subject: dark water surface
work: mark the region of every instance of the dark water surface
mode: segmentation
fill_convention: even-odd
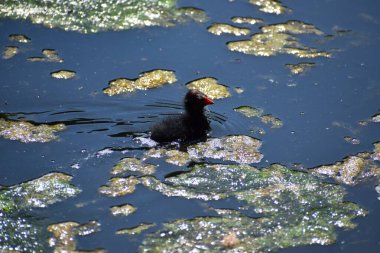
[[[9,113],[9,118],[41,123],[63,122],[69,127],[59,134],[59,140],[47,143],[25,143],[0,139],[0,185],[11,185],[35,178],[52,171],[61,171],[75,176],[72,182],[84,190],[78,197],[56,204],[46,209],[36,211],[36,215],[44,217],[47,224],[71,220],[85,223],[92,219],[99,220],[102,225],[102,231],[86,237],[78,238],[80,248],[87,249],[102,247],[111,252],[135,252],[146,233],[136,236],[117,236],[113,233],[120,228],[136,226],[142,222],[159,224],[146,232],[156,231],[162,222],[213,214],[204,207],[204,201],[169,198],[138,185],[135,193],[125,197],[111,198],[99,194],[97,189],[108,181],[111,168],[123,157],[141,156],[138,143],[124,136],[147,132],[150,126],[164,115],[179,112],[178,106],[165,105],[170,102],[179,105],[186,90],[185,83],[202,77],[211,76],[230,87],[232,97],[218,100],[208,109],[223,116],[224,122],[212,121],[212,137],[239,134],[250,135],[262,140],[263,161],[255,166],[263,167],[276,162],[286,165],[301,164],[306,168],[334,163],[359,152],[372,151],[374,142],[380,141],[380,123],[370,123],[362,128],[358,123],[380,113],[380,73],[379,69],[380,49],[380,2],[368,0],[362,1],[284,1],[294,12],[290,15],[270,15],[260,12],[243,1],[179,1],[180,6],[192,6],[204,9],[211,18],[206,24],[191,23],[170,28],[149,28],[115,32],[103,32],[88,35],[47,28],[24,21],[0,20],[0,48],[11,45],[7,35],[21,33],[31,38],[32,42],[24,45],[18,44],[21,52],[10,60],[0,60],[0,113]],[[332,39],[305,36],[305,41],[321,50],[333,51],[333,58],[297,59],[289,54],[272,57],[257,57],[229,51],[224,44],[236,38],[232,35],[214,36],[205,29],[213,22],[229,22],[232,16],[252,16],[264,19],[267,24],[283,22],[292,19],[313,24],[326,33],[334,35]],[[379,196],[374,189],[376,182],[372,181],[348,188],[347,200],[357,203],[369,211],[368,216],[355,220],[359,227],[348,231],[338,230],[337,242],[329,246],[309,246],[286,249],[279,252],[380,252],[380,207]],[[110,80],[121,77],[137,78],[138,74],[153,69],[175,70],[178,82],[157,89],[110,97],[102,93]],[[242,105],[257,107],[283,120],[283,128],[273,129],[254,118],[247,118],[232,109]],[[27,62],[26,57],[39,56],[44,48],[55,48],[65,63]],[[129,217],[112,217],[108,207],[127,202],[138,207],[138,211]],[[303,61],[315,62],[316,66],[301,76],[292,75],[283,65]],[[51,79],[49,73],[59,69],[69,69],[77,72],[77,77],[70,80]],[[177,170],[177,166],[161,163],[155,175],[160,179]],[[233,209],[237,204],[234,198],[207,205]],[[343,140],[347,135],[361,140],[359,145],[353,145]],[[261,135],[250,131],[254,125],[263,127],[267,134]],[[119,150],[110,154],[98,155],[99,151],[108,148]],[[240,95],[232,90],[241,86],[245,91]],[[91,203],[82,208],[74,208],[77,203]],[[338,36],[336,30],[349,31]],[[252,31],[259,32],[257,24]]]

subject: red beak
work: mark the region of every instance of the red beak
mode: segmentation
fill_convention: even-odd
[[[203,96],[205,97],[203,98],[205,103],[205,105],[215,104],[214,103],[214,101],[208,97],[207,96]]]

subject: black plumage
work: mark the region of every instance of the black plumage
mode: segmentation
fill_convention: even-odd
[[[210,131],[210,126],[207,118],[204,113],[204,106],[215,103],[204,94],[197,90],[189,90],[184,99],[185,114],[178,116],[168,117],[151,128],[151,139],[160,143],[178,141],[189,142],[199,140],[205,140],[207,137],[207,132]]]

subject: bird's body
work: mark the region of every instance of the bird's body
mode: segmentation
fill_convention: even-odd
[[[207,132],[210,131],[210,126],[206,116],[204,114],[204,107],[209,104],[213,104],[212,100],[202,93],[196,90],[190,90],[186,95],[184,101],[185,113],[182,115],[169,117],[152,127],[151,132],[151,138],[157,142],[162,143],[167,142],[178,141],[189,142],[197,140],[205,140],[207,136]]]

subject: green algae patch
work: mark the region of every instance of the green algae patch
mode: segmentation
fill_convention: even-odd
[[[380,161],[380,142],[376,142],[375,144],[374,142],[374,151],[372,155],[371,154],[371,158],[375,161]]]
[[[302,62],[304,63],[292,64],[287,64],[285,65],[293,75],[298,75],[304,73],[309,70],[316,65],[314,64],[316,63]]]
[[[23,121],[16,121],[4,119],[0,118],[0,136],[6,139],[17,140],[25,143],[34,142],[43,142],[41,143],[48,142],[54,140],[58,138],[55,134],[55,132],[62,131],[67,127],[63,124],[48,125],[44,124],[35,125],[31,123]]]
[[[81,190],[70,183],[72,177],[62,173],[54,173],[50,173],[39,178],[8,187],[0,187],[0,251],[3,252],[15,252],[11,250],[23,252],[46,252],[44,248],[44,240],[41,240],[44,236],[43,226],[40,221],[23,213],[33,208],[44,208],[50,205],[64,200],[68,198],[76,196]]]
[[[249,25],[259,24],[263,23],[263,20],[261,19],[249,17],[234,17],[230,19],[233,23],[240,24],[251,24]]]
[[[250,106],[239,106],[241,107],[234,108],[234,111],[241,113],[245,116],[249,118],[252,117],[261,117],[263,113],[263,109],[259,108],[255,108]]]
[[[81,251],[77,250],[77,245],[78,243],[76,239],[77,236],[84,236],[92,234],[100,231],[100,223],[96,221],[91,221],[85,224],[81,224],[77,222],[69,221],[67,222],[53,224],[49,225],[47,229],[52,235],[48,242],[50,247],[54,248],[53,252],[69,252],[78,253],[82,252],[95,253],[105,253],[107,250],[100,249]]]
[[[370,178],[376,177],[380,178],[380,170],[371,158],[371,153],[359,153],[359,154],[345,158],[344,160],[331,165],[325,165],[311,169],[311,173],[315,175],[326,176],[330,177],[340,183],[348,185],[355,185]]]
[[[54,62],[61,63],[64,61],[58,54],[56,50],[52,49],[43,49],[42,52],[43,57],[30,57],[29,56],[28,61],[35,62]]]
[[[17,209],[27,209],[35,207],[42,208],[47,207],[47,206],[64,200],[68,198],[75,196],[82,191],[77,187],[71,184],[72,176],[62,173],[57,172],[53,172],[45,175],[39,178],[16,185],[8,187],[6,191],[2,193],[2,198],[5,197],[12,199]],[[0,206],[3,206],[3,203],[0,203]]]
[[[155,158],[159,158],[166,157],[165,161],[168,163],[173,164],[179,166],[184,166],[190,163],[191,159],[190,155],[186,152],[177,150],[163,149],[157,149],[153,148],[144,153],[144,159]]]
[[[265,26],[264,25],[261,29],[263,33],[280,33],[301,34],[314,34],[319,36],[324,35],[324,33],[313,25],[312,24],[308,24],[300,21],[294,20],[290,20],[285,23],[274,24]]]
[[[318,51],[315,49],[307,47],[299,42],[295,37],[289,34],[283,33],[258,33],[253,35],[249,40],[235,41],[229,42],[227,45],[229,50],[257,56],[274,56],[278,54],[290,54],[300,58],[332,57],[330,53],[323,51]]]
[[[284,23],[269,25],[261,27],[261,33],[257,33],[251,36],[250,40],[234,41],[227,43],[229,50],[257,56],[274,56],[278,54],[289,54],[300,58],[332,57],[329,52],[321,51],[306,46],[300,42],[294,35],[305,34],[313,34],[321,37],[324,33],[313,25],[294,20],[291,20]]]
[[[10,34],[8,37],[10,41],[12,41],[20,43],[27,43],[31,42],[31,40],[28,36],[21,34]],[[1,2],[0,5],[1,7]],[[1,9],[0,12],[1,14]]]
[[[267,114],[268,115],[264,115],[260,117],[262,122],[266,124],[271,124],[271,128],[281,128],[283,126],[283,122],[278,118],[274,117],[273,115]]]
[[[110,208],[111,214],[114,216],[127,216],[133,213],[138,209],[132,205],[128,204],[126,204],[124,205],[114,206]]]
[[[27,217],[16,217],[12,215],[8,215],[4,214],[0,207],[0,252],[4,253],[31,252],[36,252],[41,253],[45,252],[43,242],[40,241],[43,236],[43,228],[38,222]]]
[[[210,77],[205,77],[207,78],[203,78],[192,81],[187,84],[186,85],[188,89],[195,89],[200,91],[207,95],[209,97],[213,99],[217,99],[224,98],[232,96],[231,95],[227,86],[218,83],[217,79]]]
[[[130,93],[137,90],[144,90],[156,88],[160,87],[166,84],[171,84],[177,81],[174,71],[164,70],[158,69],[154,70],[140,74],[139,78],[135,79],[131,79],[123,78],[116,79],[109,82],[109,87],[103,90],[103,92],[110,96],[116,95],[124,93]]]
[[[259,140],[249,136],[239,135],[235,136],[228,136],[220,138],[215,138],[209,139],[205,142],[201,142],[187,147],[187,152],[183,151],[159,148],[161,149],[151,149],[144,154],[144,159],[165,157],[167,162],[175,165],[182,166],[189,164],[192,161],[199,161],[208,158],[225,161],[229,161],[244,164],[259,163],[263,157],[259,150],[261,146],[262,142]]]
[[[118,177],[112,178],[108,181],[107,185],[102,186],[98,189],[99,193],[112,197],[117,197],[124,196],[130,194],[132,194],[135,190],[135,186],[140,182],[137,178],[133,176],[131,176],[124,178]]]
[[[71,70],[57,70],[59,71],[51,72],[50,74],[52,78],[59,79],[71,79],[75,77],[76,76],[76,72]]]
[[[153,223],[143,223],[135,227],[131,228],[121,229],[117,231],[116,232],[117,235],[136,235],[140,234],[144,231],[157,225]]]
[[[260,11],[267,13],[280,15],[281,14],[288,13],[292,12],[288,8],[282,5],[280,1],[274,0],[249,0],[249,4],[250,3],[253,5],[258,6]]]
[[[206,158],[219,159],[225,161],[231,161],[242,164],[246,164],[257,163],[261,161],[263,157],[259,150],[261,146],[262,142],[259,140],[249,136],[239,135],[235,136],[228,136],[220,138],[214,138],[188,147],[188,152],[191,157],[198,159]]]
[[[2,58],[6,60],[13,58],[14,56],[18,54],[19,50],[20,49],[16,46],[9,46],[5,47],[5,48],[3,52]]]
[[[42,24],[50,28],[54,28],[58,27],[67,31],[75,31],[83,33],[91,33],[108,30],[114,30],[114,31],[153,26],[159,26],[168,27],[191,20],[202,22],[206,21],[207,17],[204,11],[194,8],[176,8],[176,0],[128,0],[110,1],[106,0],[90,1],[85,0],[75,1],[61,1],[39,0],[24,1],[20,0],[5,0],[0,2],[0,18],[29,19],[33,23]]]
[[[237,36],[249,35],[250,33],[250,29],[237,27],[228,24],[218,23],[214,23],[216,24],[212,24],[207,30],[209,30],[207,31],[215,35],[230,34]]]
[[[115,166],[113,168],[111,172],[112,175],[118,175],[123,174],[127,172],[138,172],[144,175],[154,174],[157,167],[156,165],[148,164],[144,164],[140,159],[136,158],[124,158]]]
[[[246,216],[237,211],[229,210],[216,210],[218,217],[197,217],[193,219],[182,219],[163,224],[162,229],[146,237],[139,249],[140,252],[189,252],[194,249],[210,252],[226,252],[232,248],[236,252],[268,252],[280,249],[304,245],[317,244],[324,245],[334,243],[336,239],[335,227],[350,229],[355,227],[352,219],[365,215],[366,211],[355,204],[344,200],[345,192],[343,187],[323,182],[308,173],[292,170],[280,165],[275,165],[259,170],[247,165],[206,165],[195,165],[191,170],[165,179],[163,183],[152,177],[143,177],[143,184],[168,196],[184,197],[191,199],[216,200],[231,197],[235,197],[248,207],[252,207],[261,217],[254,218]],[[225,241],[232,238],[232,243]]]
[[[375,114],[377,115],[372,116],[371,121],[375,123],[379,123],[380,121],[380,114]]]

